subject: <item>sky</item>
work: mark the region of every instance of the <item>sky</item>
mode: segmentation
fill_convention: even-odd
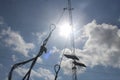
[[[54,65],[60,62],[61,57],[63,53],[68,54],[72,54],[71,51],[72,44],[71,46],[70,34],[67,38],[64,34],[60,35],[61,31],[61,27],[65,27],[64,25],[68,22],[68,11],[66,10],[62,16],[63,8],[67,8],[67,0],[0,0],[0,76],[1,80],[7,80],[9,71],[10,71],[12,65],[16,63],[24,61],[36,56],[39,51],[41,45],[43,40],[48,36],[50,29],[50,24],[56,24],[56,29],[52,34],[46,46],[47,48],[47,53],[43,53],[43,55],[39,57],[32,71],[31,75],[30,80],[54,80],[54,76],[55,74],[54,69]],[[75,42],[75,55],[79,58],[79,62],[84,63],[87,67],[85,68],[77,67],[77,74],[78,80],[120,80],[120,75],[119,77],[120,71],[120,11],[119,0],[71,0],[72,2],[73,12],[72,10],[74,32],[75,38],[74,36]],[[64,56],[61,65],[61,69],[58,76],[58,80],[72,80],[72,60],[65,57]],[[13,75],[13,80],[21,80],[24,75],[29,68],[30,63],[25,65],[18,68],[14,70]],[[67,29],[63,28],[62,31],[67,31]]]

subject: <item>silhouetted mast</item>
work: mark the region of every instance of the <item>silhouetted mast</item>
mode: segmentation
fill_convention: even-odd
[[[68,7],[64,9],[68,10],[69,14],[69,23],[72,30],[71,31],[71,38],[72,48],[72,52],[71,50],[72,54],[73,55],[63,55],[66,56],[68,58],[72,59],[73,60],[72,65],[72,78],[73,80],[77,80],[77,66],[84,67],[86,67],[86,65],[82,63],[77,62],[77,60],[79,60],[75,55],[75,47],[74,34],[74,30],[72,16],[72,11],[73,9],[71,5],[71,0],[68,0]]]
[[[71,5],[71,0],[68,0],[68,5],[67,9],[69,13],[69,23],[72,30],[71,31],[71,37],[72,49],[72,53],[74,57],[75,55],[75,48],[74,35],[73,23],[72,16],[72,11],[73,9]],[[73,80],[77,80],[77,78],[76,65],[74,64],[72,64],[72,71],[73,77],[72,75]],[[74,63],[76,59],[73,59]]]
[[[66,9],[68,10],[69,14],[69,24],[71,28],[71,37],[72,49],[72,53],[75,54],[75,48],[74,35],[73,22],[72,15],[72,11],[73,9],[71,5],[71,0],[68,0],[68,7]]]

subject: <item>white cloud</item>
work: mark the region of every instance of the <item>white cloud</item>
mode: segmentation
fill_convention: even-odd
[[[60,50],[56,47],[54,47],[56,46],[52,47],[51,53],[54,54],[55,53],[59,53]]]
[[[34,44],[32,43],[26,43],[23,38],[18,32],[12,31],[10,27],[6,30],[5,29],[3,30],[2,31],[0,35],[2,36],[2,37],[5,43],[5,45],[6,45],[12,48],[12,50],[16,51],[23,54],[24,56],[28,56],[29,49],[30,50],[34,48]]]
[[[21,76],[24,76],[25,74],[28,70],[29,69],[23,68],[18,68],[14,70]]]
[[[75,41],[76,43],[80,43],[84,41],[85,40],[86,42],[86,38],[87,36],[85,34],[84,28],[82,26],[79,30],[78,28],[78,32],[76,29],[75,36]]]
[[[17,61],[17,57],[14,55],[12,55],[12,59],[14,62]]]
[[[41,58],[39,57],[38,56],[37,63],[42,63],[43,62]]]
[[[37,72],[40,74],[41,74],[42,77],[46,79],[44,80],[54,80],[54,76],[51,72],[50,70],[43,68],[39,68]]]
[[[85,28],[86,36],[88,36],[88,39],[86,43],[85,42],[84,50],[78,50],[77,54],[80,56],[82,56],[82,59],[87,65],[88,66],[102,65],[107,66],[119,67],[120,68],[120,41],[119,30],[117,26],[115,26],[108,24],[102,23],[104,24],[97,24],[96,21],[94,21],[84,26]]]
[[[80,36],[85,36],[87,40],[86,41],[85,45],[83,46],[83,50],[79,49],[76,48],[75,51],[76,56],[78,56],[80,60],[80,62],[84,63],[87,67],[93,67],[99,65],[106,66],[110,66],[118,68],[120,68],[120,29],[116,26],[108,24],[102,23],[104,24],[97,24],[95,20],[90,23],[84,26],[84,30],[82,35]],[[65,74],[70,74],[71,70],[71,60],[69,60],[65,58],[64,60],[63,58],[62,67],[63,69]],[[71,51],[68,49],[67,48],[65,54],[71,54]],[[84,69],[83,71],[79,70],[78,69],[78,73],[84,72]],[[61,53],[63,52],[62,50]]]
[[[43,41],[42,40],[45,36],[46,35],[48,34],[44,32],[43,33],[37,32],[36,33],[32,33],[33,35],[37,37],[37,41],[39,44]]]
[[[64,74],[66,74],[71,75],[72,71],[72,60],[68,59],[64,59],[62,62],[61,66],[64,72]]]
[[[66,58],[64,55],[63,57],[61,66],[62,70],[63,68],[64,74],[69,75],[73,74],[72,73],[72,64],[73,60],[69,58]],[[72,55],[71,50],[67,48],[61,51],[61,56],[60,54],[61,58],[64,51],[64,54],[68,54]],[[77,67],[77,73],[79,74],[84,72],[85,70],[86,69],[79,66],[75,66]],[[76,52],[77,54],[77,49]]]
[[[42,78],[46,80],[54,80],[54,76],[50,70],[43,68],[38,68],[37,71],[33,70],[32,69],[31,76],[32,80],[33,79],[37,77],[38,78]],[[16,69],[16,71],[20,76],[24,76],[25,74],[28,70],[29,69],[23,68],[18,68],[20,69]]]
[[[37,62],[38,63],[43,63],[43,61],[41,57],[38,57]],[[32,53],[33,57],[37,57],[35,56],[37,55],[33,54]]]

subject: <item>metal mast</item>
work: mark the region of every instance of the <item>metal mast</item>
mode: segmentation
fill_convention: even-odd
[[[68,8],[67,9],[69,13],[69,22],[71,29],[71,38],[72,48],[73,52],[71,53],[75,54],[75,50],[74,37],[74,33],[73,26],[72,13],[73,8],[72,8],[71,4],[71,0],[68,0]]]
[[[72,18],[72,11],[73,9],[71,5],[71,0],[68,0],[68,7],[64,9],[67,10],[68,10],[69,14],[69,23],[72,30],[71,31],[71,38],[72,48],[71,53],[72,51],[72,55],[70,55],[64,54],[64,56],[68,58],[73,60],[72,65],[72,80],[77,80],[77,66],[82,67],[86,67],[86,65],[77,61],[80,59],[76,57],[78,56],[75,55],[75,47],[74,34],[74,30]]]
[[[75,55],[75,48],[74,35],[73,23],[72,16],[72,11],[73,9],[71,5],[71,0],[68,0],[68,5],[67,9],[69,13],[69,23],[72,30],[71,32],[71,36],[72,50],[72,54]],[[72,78],[73,80],[77,80],[77,74],[76,69],[76,65],[73,63],[72,66]],[[75,61],[75,59],[73,59],[73,62],[76,62]]]

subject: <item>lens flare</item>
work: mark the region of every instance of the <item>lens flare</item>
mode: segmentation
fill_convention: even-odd
[[[65,23],[61,25],[60,28],[60,35],[64,37],[66,37],[70,36],[71,32],[71,26],[67,23]]]

